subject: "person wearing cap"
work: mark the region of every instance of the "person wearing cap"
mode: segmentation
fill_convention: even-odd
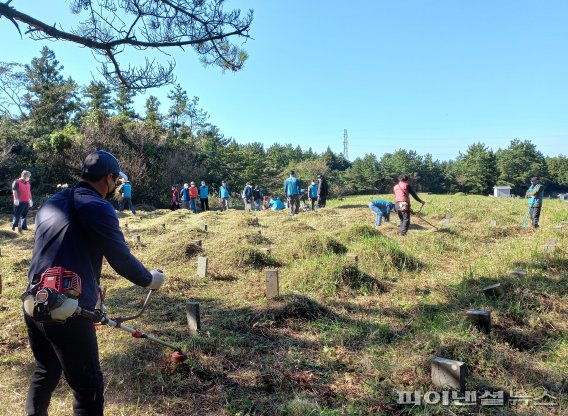
[[[136,211],[132,202],[132,188],[131,184],[127,178],[123,178],[122,183],[119,187],[118,190],[121,196],[119,204],[119,211],[122,212],[125,208],[130,209],[133,214],[136,214]]]
[[[284,192],[286,197],[289,204],[290,211],[290,215],[298,214],[299,210],[300,200],[300,183],[299,179],[295,177],[295,172],[291,170],[290,177],[284,182]]]
[[[380,226],[382,223],[383,216],[388,223],[390,220],[390,213],[394,208],[394,204],[391,202],[383,200],[373,200],[368,205],[371,210],[376,213],[376,220],[375,222],[376,226]]]
[[[52,394],[63,373],[74,397],[73,408],[76,415],[103,415],[104,393],[103,377],[100,366],[96,333],[92,321],[80,316],[75,316],[78,307],[93,312],[99,298],[99,288],[103,256],[117,273],[137,285],[156,290],[162,286],[166,275],[159,270],[148,271],[131,253],[120,229],[117,215],[111,203],[106,200],[116,190],[118,177],[125,175],[121,171],[118,160],[110,153],[100,150],[87,156],[83,165],[81,180],[76,186],[62,190],[43,203],[36,216],[34,248],[28,276],[29,285],[24,297],[24,317],[29,339],[29,343],[36,362],[26,401],[26,414],[31,415],[46,415]],[[46,324],[36,321],[33,317],[34,306],[33,287],[48,268],[61,267],[77,274],[81,280],[81,293],[77,300],[67,296],[61,304],[50,311],[50,318],[60,324]]]
[[[247,182],[242,192],[242,198],[244,203],[245,211],[251,211],[252,209],[253,195],[253,189],[251,183],[252,182]]]
[[[544,188],[538,176],[535,176],[530,179],[531,185],[528,189],[526,193],[526,198],[528,198],[530,218],[531,218],[533,227],[535,229],[539,227],[539,221],[541,210],[544,193]]]
[[[190,198],[189,201],[189,208],[192,213],[196,213],[197,211],[197,206],[198,188],[195,186],[195,182],[192,181],[190,184],[189,191]]]
[[[205,210],[209,211],[209,203],[208,199],[209,195],[208,187],[205,182],[204,180],[201,181],[201,185],[198,189],[199,191],[200,207],[201,211],[205,211]]]
[[[189,184],[185,183],[183,188],[180,193],[182,208],[188,209],[189,210],[190,209],[189,202],[190,198],[189,189]]]
[[[322,175],[318,173],[317,177],[318,181],[317,198],[318,204],[318,208],[324,208],[326,205],[326,201],[328,196],[329,190],[327,179]]]
[[[421,200],[409,184],[409,178],[405,173],[398,176],[398,183],[392,188],[395,195],[395,209],[401,222],[400,227],[400,235],[403,236],[407,234],[410,224],[410,216],[411,214],[410,195],[424,206],[425,202]]]
[[[229,202],[230,192],[228,184],[223,180],[220,187],[219,188],[219,198],[221,211],[225,211],[228,210],[229,206]]]
[[[12,224],[12,232],[17,228],[19,233],[22,233],[22,230],[27,230],[27,215],[29,210],[33,205],[31,190],[31,186],[29,182],[31,174],[28,170],[23,170],[19,178],[14,180],[12,184],[12,190],[14,210],[14,214]]]

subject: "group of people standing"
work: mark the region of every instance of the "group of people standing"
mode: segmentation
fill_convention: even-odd
[[[189,185],[186,182],[180,192],[175,185],[172,185],[172,193],[170,209],[175,210],[181,207],[182,208],[187,209],[194,213],[197,213],[197,200],[199,197],[200,207],[201,211],[209,210],[209,188],[203,180],[198,188],[192,180]]]
[[[317,182],[313,179],[310,186],[306,189],[301,188],[300,180],[295,175],[293,170],[284,183],[284,196],[290,210],[291,215],[298,214],[301,201],[305,201],[309,198],[311,202],[311,210],[315,211],[316,207],[321,208],[325,207],[329,190],[327,180],[321,175],[317,175]],[[175,210],[181,208],[187,209],[195,214],[198,210],[198,198],[200,205],[200,211],[209,211],[209,199],[210,189],[203,179],[200,186],[196,187],[195,182],[185,183],[182,189],[178,190],[177,186],[172,185],[171,192],[170,210]],[[246,211],[254,210],[271,209],[277,211],[285,209],[286,205],[277,195],[267,195],[263,186],[259,184],[254,185],[248,181],[240,194]],[[217,193],[219,199],[221,212],[229,208],[230,189],[226,181],[222,181]]]

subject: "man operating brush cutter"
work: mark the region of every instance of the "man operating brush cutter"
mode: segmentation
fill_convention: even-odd
[[[156,290],[162,286],[166,275],[159,270],[148,271],[130,252],[120,228],[116,213],[112,205],[104,199],[113,194],[119,177],[124,175],[121,171],[118,160],[110,153],[100,150],[87,156],[83,165],[81,180],[75,187],[62,190],[44,203],[37,214],[35,222],[36,228],[33,255],[28,276],[29,285],[22,297],[24,301],[24,317],[30,344],[36,363],[26,402],[26,414],[31,415],[46,415],[52,394],[63,372],[74,395],[73,408],[76,415],[103,415],[103,398],[104,384],[100,366],[96,334],[91,319],[75,315],[77,311],[93,312],[97,304],[103,255],[115,271],[137,285]]]

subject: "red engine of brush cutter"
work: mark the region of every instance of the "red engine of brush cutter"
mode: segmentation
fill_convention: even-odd
[[[55,291],[71,298],[76,299],[82,294],[81,282],[81,278],[75,273],[62,267],[53,267],[46,270],[41,276],[40,284],[38,287],[38,291],[48,288],[54,289]]]

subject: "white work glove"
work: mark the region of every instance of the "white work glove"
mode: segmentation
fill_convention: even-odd
[[[146,287],[153,290],[159,290],[162,285],[165,279],[165,273],[158,269],[155,269],[150,272],[152,276],[152,280],[150,284]]]
[[[15,199],[14,202],[14,206],[17,206],[15,207],[19,206],[19,199]]]
[[[33,200],[30,200],[29,202],[29,206],[30,208],[33,207]]]
[[[66,298],[64,302],[61,305],[50,312],[51,318],[58,321],[64,321],[68,318],[72,316],[76,311],[78,306],[78,299]]]
[[[27,295],[24,300],[23,303],[23,307],[25,312],[27,316],[33,317],[35,303],[34,298],[32,295]]]

